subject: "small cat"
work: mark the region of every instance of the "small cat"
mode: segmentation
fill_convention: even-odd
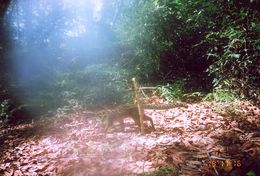
[[[124,119],[128,117],[132,118],[135,122],[135,124],[137,124],[140,130],[140,128],[139,111],[137,106],[135,105],[123,105],[125,106],[121,106],[115,110],[110,113],[107,118],[105,131],[107,131],[109,127],[113,125],[114,121],[115,121],[119,122],[122,128],[124,129]],[[149,121],[151,125],[153,130],[155,130],[154,124],[152,118],[144,114],[143,116],[143,120],[145,121]]]
[[[115,121],[119,122],[120,123],[122,128],[124,129],[124,119],[128,117],[132,118],[138,126],[140,130],[140,126],[139,111],[137,105],[133,104],[128,104],[130,105],[124,105],[120,106],[114,110],[107,116],[106,125],[105,131],[107,131],[110,126],[112,126]],[[148,104],[142,105],[143,116],[143,121],[149,121],[151,125],[153,130],[155,130],[154,124],[152,118],[144,114],[144,110],[143,109],[168,109],[176,107],[187,107],[187,105],[183,103],[179,103],[177,102],[173,104]]]

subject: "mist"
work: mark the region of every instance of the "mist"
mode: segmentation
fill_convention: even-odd
[[[42,0],[19,0],[11,2],[4,18],[8,36],[9,44],[7,55],[12,72],[10,77],[9,84],[14,87],[13,92],[14,96],[23,103],[33,105],[33,109],[37,109],[49,105],[56,107],[63,103],[59,98],[65,99],[75,97],[75,92],[71,85],[78,86],[79,84],[83,87],[92,86],[96,86],[95,79],[100,79],[98,70],[102,71],[113,59],[116,54],[115,44],[116,40],[116,35],[111,24],[115,13],[112,2],[104,4],[103,0],[82,0],[74,1],[64,0],[60,1]],[[84,72],[86,77],[78,77],[79,72]],[[91,70],[92,65],[97,66],[97,69]],[[66,93],[66,95],[60,94],[61,92]],[[88,87],[89,91],[92,88]]]

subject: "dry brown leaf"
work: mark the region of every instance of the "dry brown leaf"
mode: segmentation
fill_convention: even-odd
[[[38,125],[37,128],[43,128],[42,131],[49,131],[50,127],[60,129],[62,128],[67,130],[62,131],[56,130],[50,137],[50,134],[37,139],[21,139],[14,135],[7,136],[4,144],[6,147],[3,157],[4,162],[0,164],[0,174],[2,169],[8,171],[12,167],[18,167],[22,174],[27,175],[36,174],[36,171],[45,174],[51,173],[56,175],[73,174],[82,174],[86,172],[91,175],[109,175],[124,174],[135,175],[143,170],[147,170],[156,169],[147,163],[153,163],[153,166],[163,166],[169,163],[174,163],[180,167],[182,173],[195,175],[200,173],[215,174],[213,169],[211,170],[205,166],[205,162],[208,158],[204,150],[205,146],[210,156],[223,157],[227,157],[236,156],[243,157],[244,154],[253,157],[259,154],[259,147],[257,141],[259,137],[255,130],[260,119],[255,115],[260,112],[258,108],[253,107],[251,104],[241,103],[238,109],[243,109],[242,113],[246,115],[247,119],[238,121],[226,119],[211,109],[215,104],[206,102],[205,103],[189,105],[188,108],[175,108],[164,111],[156,111],[148,110],[144,112],[153,118],[156,127],[156,131],[144,135],[140,135],[136,126],[133,121],[126,120],[126,132],[114,131],[105,134],[103,131],[104,125],[92,119],[86,119],[82,122],[84,112],[80,112],[69,114],[65,119],[55,120],[55,123],[51,120]],[[21,126],[14,129],[22,129],[27,128],[30,126]],[[246,159],[251,162],[250,157]],[[71,168],[73,171],[66,170]]]

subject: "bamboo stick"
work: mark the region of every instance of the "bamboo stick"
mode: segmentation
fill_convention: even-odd
[[[157,89],[159,87],[139,87],[139,90],[142,90],[149,89],[147,90],[152,89]]]
[[[143,118],[144,114],[143,113],[142,106],[140,100],[139,93],[139,89],[138,84],[135,78],[132,78],[133,83],[134,87],[135,95],[135,100],[137,104],[139,114],[140,126],[141,133],[145,134],[144,133],[144,131]]]

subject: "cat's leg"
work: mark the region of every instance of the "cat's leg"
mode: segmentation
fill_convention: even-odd
[[[120,124],[122,131],[125,131],[124,119],[123,118],[119,120],[118,120]]]
[[[152,127],[153,130],[155,130],[154,124],[152,118],[146,115],[144,115],[144,119],[150,121],[150,123]]]
[[[140,131],[141,131],[141,127],[140,123],[139,118],[133,118],[133,120],[134,120],[136,125],[138,125]]]
[[[145,121],[149,120],[147,121],[149,121],[151,125],[153,130],[155,130],[154,124],[152,118],[144,114],[143,119]],[[138,119],[134,119],[135,122],[138,126],[141,131],[141,127],[139,119],[139,117]]]
[[[109,115],[109,117],[107,117],[106,122],[105,132],[107,132],[110,126],[111,127],[113,124],[113,117],[112,119]]]

